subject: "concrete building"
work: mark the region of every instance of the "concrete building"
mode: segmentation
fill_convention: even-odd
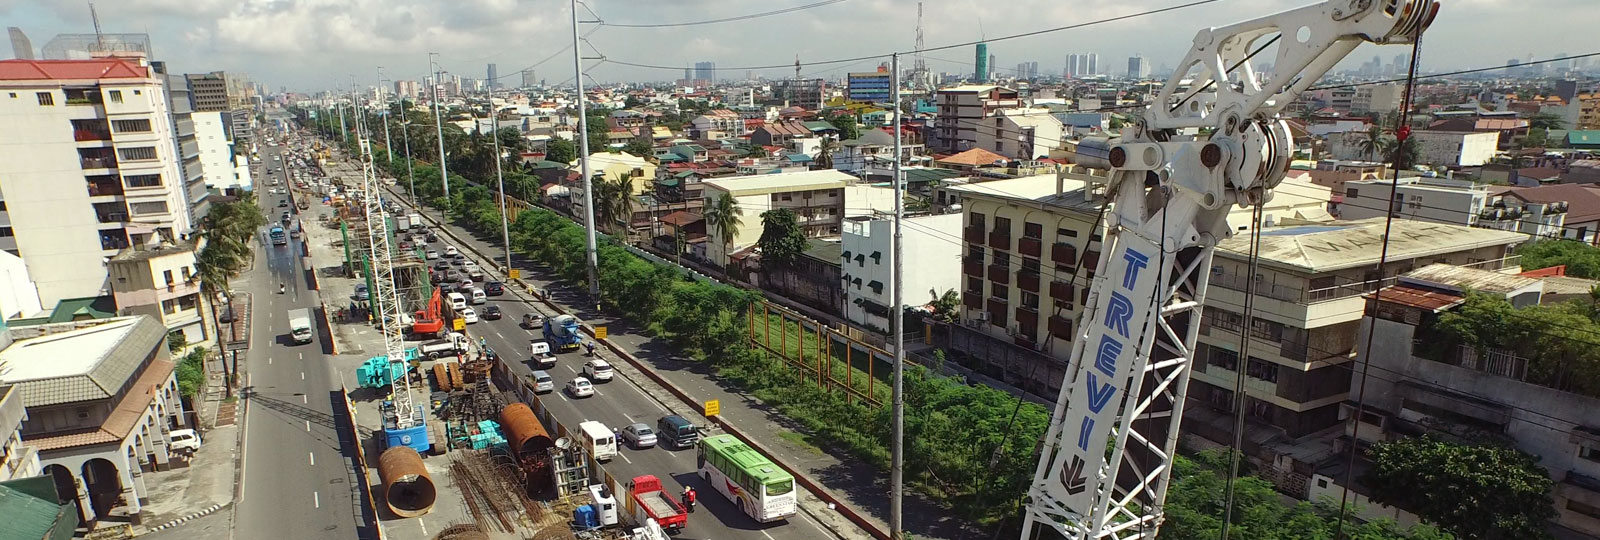
[[[21,317],[31,317],[44,311],[37,289],[28,271],[25,261],[8,251],[0,251],[0,321]]]
[[[716,82],[716,66],[714,62],[697,62],[695,65],[695,74],[694,79],[706,81],[708,85]]]
[[[130,246],[177,240],[192,231],[180,162],[175,153],[164,78],[155,75],[140,57],[106,58],[86,60],[0,61],[0,177],[5,179],[0,198],[7,210],[16,247],[37,284],[42,304],[53,307],[60,299],[107,295],[105,259]]]
[[[846,98],[852,101],[871,103],[888,103],[892,101],[892,93],[893,89],[891,74],[885,71],[848,73],[846,81]]]
[[[1554,202],[1547,203],[1523,201],[1505,197],[1505,190],[1491,191],[1491,186],[1470,181],[1445,178],[1410,177],[1397,180],[1377,180],[1346,182],[1344,196],[1339,208],[1343,219],[1366,219],[1391,214],[1404,219],[1513,231],[1540,237],[1560,237],[1565,231],[1567,205]],[[1390,204],[1391,184],[1398,182],[1399,195]]]
[[[487,64],[486,83],[488,89],[492,90],[500,87],[497,65],[493,63],[489,64]]]
[[[726,138],[734,138],[744,136],[746,133],[744,120],[736,113],[727,109],[716,109],[695,117],[691,121],[691,135],[698,140],[720,140]]]
[[[182,181],[185,198],[188,204],[189,219],[191,223],[198,224],[209,210],[208,194],[204,168],[199,158],[200,149],[196,138],[195,127],[192,116],[192,96],[183,76],[162,73],[161,76],[166,77],[169,106],[169,118],[174,136],[173,143],[174,151],[181,161]]]
[[[1058,147],[1063,139],[1063,124],[1045,108],[1013,109],[1003,109],[995,111],[991,118],[980,122],[976,128],[975,147],[989,150],[1012,159],[1027,160],[1048,157],[1051,149]]]
[[[966,85],[936,90],[935,101],[938,111],[927,143],[932,147],[954,152],[963,151],[978,147],[978,134],[985,121],[992,117],[997,110],[1019,108],[1024,105],[1016,90],[992,85]]]
[[[827,92],[825,79],[817,78],[813,79],[789,79],[778,81],[773,85],[773,94],[775,98],[781,100],[788,106],[797,106],[809,111],[816,111],[822,108]]]
[[[23,424],[28,418],[22,395],[14,386],[0,386],[0,483],[15,479],[39,476],[41,472],[37,448],[25,445],[21,435]]]
[[[846,319],[858,325],[891,331],[892,297],[888,288],[892,280],[892,269],[889,264],[894,228],[894,220],[868,216],[847,218],[842,224],[840,247],[841,280],[844,290],[843,312]],[[958,291],[961,285],[960,276],[952,272],[915,270],[953,267],[961,259],[962,245],[959,240],[962,221],[961,214],[948,214],[907,217],[902,242],[902,267],[908,270],[903,275],[903,299],[906,306],[921,306],[932,302],[947,291]]]
[[[622,152],[597,152],[590,155],[589,161],[591,173],[612,181],[631,175],[632,194],[638,195],[653,190],[653,182],[656,176],[656,165],[643,158]],[[572,170],[578,170],[578,164],[576,160],[571,164]],[[576,196],[581,198],[581,190]]]
[[[1403,90],[1403,86],[1398,84],[1376,84],[1356,87],[1349,103],[1349,111],[1354,114],[1361,115],[1369,113],[1387,114],[1395,112],[1399,109]]]
[[[205,185],[210,188],[218,190],[226,194],[236,194],[240,191],[253,191],[249,176],[241,177],[236,170],[242,165],[247,167],[246,159],[241,157],[236,160],[236,152],[231,134],[231,124],[227,118],[228,114],[221,112],[196,112],[191,115],[195,133],[194,138],[199,151],[199,163],[204,171]]]
[[[838,235],[845,214],[845,189],[855,178],[838,170],[824,169],[800,172],[718,178],[702,181],[705,199],[711,204],[725,194],[732,196],[742,212],[739,225],[732,239],[724,239],[716,226],[708,226],[707,257],[715,265],[728,265],[730,253],[755,243],[762,231],[761,213],[775,209],[788,209],[797,214],[799,223],[808,237]]]
[[[1127,79],[1144,79],[1150,77],[1150,66],[1147,60],[1140,56],[1136,55],[1128,58]]]
[[[1479,166],[1488,163],[1495,155],[1498,150],[1499,132],[1454,132],[1419,130],[1411,135],[1417,140],[1420,148],[1420,163],[1425,164],[1452,167]]]
[[[1370,363],[1364,412],[1358,419],[1354,400],[1345,402],[1341,413],[1346,440],[1353,437],[1366,444],[1428,433],[1449,440],[1504,441],[1536,457],[1555,482],[1552,494],[1558,515],[1555,523],[1584,537],[1600,536],[1600,425],[1593,412],[1600,409],[1600,396],[1555,388],[1530,375],[1530,360],[1504,350],[1488,348],[1483,351],[1448,346],[1450,340],[1434,328],[1440,316],[1464,302],[1467,290],[1504,297],[1519,307],[1540,301],[1540,281],[1522,277],[1442,265],[1431,265],[1404,275],[1381,292],[1375,314],[1362,320],[1363,330],[1372,332],[1371,350],[1358,350],[1358,362]],[[1337,490],[1343,477],[1319,471],[1318,482]],[[1362,383],[1359,372],[1351,374],[1351,384]]]
[[[196,273],[194,246],[186,244],[154,246],[146,249],[126,249],[114,256],[108,264],[110,283],[119,315],[147,315],[162,323],[170,332],[177,331],[184,333],[187,343],[200,343],[208,339],[203,317],[206,307],[206,298],[201,292],[199,277]]]
[[[0,342],[8,344],[0,353],[0,385],[9,385],[21,394],[27,416],[20,436],[37,450],[42,472],[54,479],[60,493],[71,494],[83,522],[124,515],[136,523],[150,492],[142,475],[146,472],[169,468],[173,458],[168,432],[185,424],[173,363],[168,356],[165,328],[147,316],[118,318],[14,328]]]
[[[895,160],[894,149],[894,135],[882,129],[864,129],[857,139],[841,141],[838,148],[831,154],[834,169],[856,173],[874,174],[893,167]],[[911,143],[908,136],[902,143],[900,160],[903,166],[911,166],[927,160],[925,146],[919,143]]]
[[[1585,184],[1556,184],[1536,187],[1497,188],[1493,191],[1499,195],[1507,210],[1522,208],[1525,217],[1531,218],[1537,215],[1529,205],[1548,207],[1554,203],[1563,215],[1563,228],[1540,236],[1554,236],[1581,241],[1593,245],[1600,245],[1600,188]]]

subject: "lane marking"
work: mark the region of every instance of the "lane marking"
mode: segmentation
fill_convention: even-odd
[[[568,398],[566,397],[566,393],[567,392],[563,391],[558,394],[558,396],[565,402],[569,402]]]
[[[764,536],[770,540],[775,540],[773,537],[764,530],[760,530],[760,531]]]
[[[631,465],[632,463],[630,459],[623,453],[619,451],[617,455],[623,459],[628,463]]]
[[[626,418],[631,422],[635,421],[634,420],[629,414],[625,413],[623,413],[625,417]]]
[[[305,379],[305,374],[302,370],[302,372],[300,372],[300,377],[303,382]]]
[[[495,331],[496,335],[500,337],[502,340],[509,339],[502,334],[498,331]]]
[[[308,404],[307,397],[307,395],[303,394],[302,393],[302,398],[303,404]]]
[[[269,356],[268,361],[269,365],[272,365],[273,363],[273,358]]]
[[[303,360],[304,358],[303,352],[297,354],[299,354],[299,359]]]
[[[320,508],[320,496],[318,492],[314,491],[313,493],[314,497],[314,508]]]
[[[418,524],[424,537],[428,535],[426,530],[425,523],[420,518],[417,518]]]
[[[309,432],[311,431],[309,420],[306,420],[305,423],[306,431]]]
[[[565,367],[570,371],[574,373],[578,373],[576,372],[578,371],[569,364],[565,364]]]
[[[314,453],[310,452],[308,452],[308,456],[310,465],[314,467],[315,463]]]

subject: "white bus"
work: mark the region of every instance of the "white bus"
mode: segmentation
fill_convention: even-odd
[[[703,439],[699,442],[697,459],[700,475],[737,506],[740,510],[759,522],[779,521],[795,514],[797,509],[794,479],[790,474],[773,463],[766,457],[732,435],[722,434]]]

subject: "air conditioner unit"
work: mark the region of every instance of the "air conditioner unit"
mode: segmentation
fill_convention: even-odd
[[[989,313],[986,311],[981,311],[977,313],[977,320],[982,321],[989,321]]]

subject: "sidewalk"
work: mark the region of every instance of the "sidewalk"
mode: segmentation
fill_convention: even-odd
[[[709,365],[680,360],[675,351],[641,333],[639,327],[588,307],[587,292],[550,279],[543,269],[520,256],[513,257],[513,265],[522,272],[522,282],[551,292],[545,303],[579,317],[587,326],[607,326],[609,343],[613,349],[632,357],[655,376],[632,377],[643,386],[658,378],[678,391],[670,393],[689,397],[693,409],[708,400],[720,400],[723,406],[721,420],[765,448],[770,456],[823,488],[823,496],[851,507],[840,510],[858,513],[882,535],[888,530],[888,475],[850,455],[808,444],[804,427],[782,415],[774,408],[720,380]],[[952,511],[908,489],[904,501],[905,529],[919,537],[952,539],[962,536],[962,524]],[[458,246],[475,252],[481,257],[492,260],[502,257],[498,238],[478,238],[455,224],[434,229],[452,238]],[[419,211],[436,224],[442,221],[440,212],[425,208]],[[526,295],[517,286],[509,288],[521,297]],[[967,533],[988,533],[971,527]],[[628,366],[626,361],[615,365]]]
[[[200,432],[203,443],[187,461],[174,456],[169,470],[143,473],[145,483],[150,489],[149,502],[143,506],[143,525],[135,528],[135,535],[167,529],[199,516],[207,515],[229,508],[235,497],[240,428],[234,421],[230,411],[225,419],[218,419],[220,409],[232,409],[233,404],[225,400],[221,373],[210,373],[203,393],[197,396],[201,426],[187,426]],[[226,518],[231,523],[231,514]]]

